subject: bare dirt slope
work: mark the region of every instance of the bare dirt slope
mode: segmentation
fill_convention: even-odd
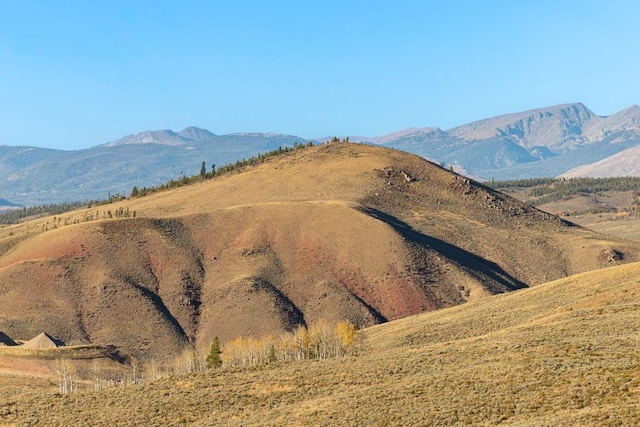
[[[640,318],[638,275],[640,264],[636,263],[581,274],[533,288],[472,301],[464,305],[406,318],[362,330],[363,350],[359,357],[273,364],[254,369],[236,370],[216,370],[123,388],[61,396],[41,392],[5,397],[0,393],[0,423],[23,425],[141,425],[154,426],[187,424],[195,426],[332,425],[533,426],[628,426],[640,424],[640,363],[638,337]],[[104,411],[104,402],[109,402],[110,411]]]
[[[5,228],[0,231],[0,329],[19,340],[45,331],[69,343],[113,344],[141,358],[173,354],[189,343],[206,346],[216,334],[223,342],[240,335],[275,333],[322,318],[329,320],[351,319],[359,328],[544,282],[580,272],[638,259],[637,245],[599,235],[532,208],[405,152],[357,144],[335,143],[299,150],[242,171],[174,190]],[[120,209],[136,213],[136,217],[99,219]]]

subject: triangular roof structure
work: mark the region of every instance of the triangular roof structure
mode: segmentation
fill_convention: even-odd
[[[17,346],[18,344],[12,339],[7,335],[4,332],[0,331],[0,346]]]
[[[59,347],[64,345],[63,342],[51,336],[44,332],[30,340],[24,343],[22,347],[24,348],[39,349],[46,349]]]

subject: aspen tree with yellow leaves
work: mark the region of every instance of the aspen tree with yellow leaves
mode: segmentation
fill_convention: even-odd
[[[356,328],[350,321],[344,321],[332,326],[325,319],[320,319],[309,327],[299,326],[292,332],[283,334],[278,337],[268,336],[260,338],[238,337],[224,345],[222,353],[223,365],[234,367],[244,367],[257,366],[277,362],[285,362],[308,359],[322,359],[347,356],[355,342],[356,334]]]
[[[335,327],[334,331],[334,335],[337,339],[336,357],[346,356],[348,350],[355,340],[356,332],[355,326],[350,322],[346,321],[340,323]]]

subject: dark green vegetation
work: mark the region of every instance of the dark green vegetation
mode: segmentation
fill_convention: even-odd
[[[32,206],[9,210],[0,213],[0,224],[7,225],[18,223],[26,219],[54,215],[58,215],[76,210],[82,208],[90,208],[96,206],[101,206],[120,201],[125,200],[125,196],[121,194],[109,195],[108,199],[98,200],[92,200],[81,202],[80,201],[49,204],[44,204],[37,206]]]
[[[221,356],[220,356],[222,352],[220,348],[219,337],[215,336],[212,341],[212,343],[208,354],[206,358],[206,367],[209,369],[221,367],[223,362]]]
[[[26,218],[48,215],[56,215],[74,210],[86,206],[86,202],[69,202],[71,203],[49,204],[45,204],[37,206],[25,207],[10,210],[0,213],[0,224],[15,224]]]

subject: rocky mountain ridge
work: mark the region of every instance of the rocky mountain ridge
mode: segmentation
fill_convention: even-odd
[[[178,146],[187,143],[215,137],[210,131],[191,126],[184,129],[177,133],[171,130],[147,131],[132,135],[128,135],[120,139],[104,144],[105,147],[113,147],[121,145],[138,144],[146,144],[151,143],[172,146]]]
[[[0,147],[0,198],[27,205],[56,202],[106,198],[108,194],[127,193],[134,187],[155,186],[184,175],[192,175],[198,172],[202,161],[209,167],[233,162],[284,146],[307,142],[310,138],[276,133],[240,133],[217,135],[210,131],[192,126],[177,132],[170,130],[145,131],[84,150],[72,151],[52,150],[33,147]],[[476,179],[509,179],[559,176],[577,167],[595,163],[626,150],[640,145],[640,107],[633,105],[611,116],[599,116],[580,103],[542,108],[484,119],[445,130],[435,127],[410,128],[375,137],[351,136],[350,141],[359,141],[407,151],[448,166]],[[607,173],[615,176],[618,157],[614,157]],[[332,138],[317,138],[314,142],[324,142]]]
[[[436,128],[428,132],[417,130],[400,134],[398,138],[379,138],[385,140],[384,145],[406,150],[439,161],[459,167],[476,176],[487,179],[494,178],[514,178],[544,176],[556,176],[574,167],[594,162],[640,143],[640,108],[636,104],[610,116],[598,116],[581,103],[560,105],[499,116],[474,122],[443,131]]]

